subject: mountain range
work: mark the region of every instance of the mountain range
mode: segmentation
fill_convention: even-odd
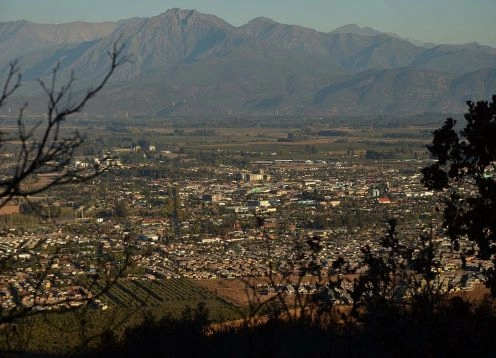
[[[295,25],[280,24],[268,18],[257,18],[240,27],[235,27],[218,17],[193,10],[172,9],[155,17],[121,20],[116,22],[94,23],[81,22],[53,25],[44,25],[21,21],[0,23],[0,69],[3,79],[8,63],[17,58],[23,73],[23,84],[8,106],[28,101],[30,111],[42,111],[46,102],[37,79],[48,81],[54,67],[58,63],[58,83],[63,84],[74,71],[77,80],[75,90],[88,87],[104,75],[108,68],[108,52],[116,41],[123,43],[132,60],[119,68],[103,91],[93,100],[86,110],[98,114],[118,116],[125,112],[132,116],[225,116],[229,113],[242,114],[316,115],[415,114],[430,112],[465,112],[465,100],[488,99],[496,90],[496,49],[474,43],[455,45],[438,45],[404,39],[396,35],[354,25],[347,25],[327,33]]]

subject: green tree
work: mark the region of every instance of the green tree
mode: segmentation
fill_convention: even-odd
[[[484,101],[475,102],[467,101],[468,111],[464,116],[465,120],[465,127],[460,130],[455,119],[447,118],[443,126],[435,131],[432,144],[427,146],[431,154],[437,161],[431,165],[422,169],[423,176],[422,181],[427,188],[444,192],[444,224],[456,250],[459,248],[459,239],[465,236],[477,243],[479,258],[486,259],[494,258],[494,244],[496,244],[496,184],[495,180],[496,160],[496,95],[492,95],[492,102]],[[487,271],[488,277],[487,285],[493,288],[493,293],[496,294],[496,276]]]
[[[129,215],[130,207],[128,201],[124,199],[123,199],[115,202],[114,207],[115,213],[117,217],[119,217],[123,218],[128,216]]]

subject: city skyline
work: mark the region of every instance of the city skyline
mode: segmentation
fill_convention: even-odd
[[[55,0],[46,0],[42,2],[31,0],[0,0],[0,22],[23,20],[39,23],[62,23],[78,21],[93,22],[115,21],[135,17],[153,17],[171,8],[195,9],[201,12],[215,15],[235,26],[240,26],[257,17],[264,16],[281,23],[299,25],[315,29],[319,31],[328,32],[347,24],[356,24],[363,27],[370,27],[379,31],[395,33],[401,37],[440,44],[477,42],[481,44],[496,47],[496,39],[494,35],[495,26],[491,15],[496,12],[496,2],[488,0],[442,0],[434,1],[383,0],[371,1],[359,0],[351,2],[342,0],[314,0],[307,2],[292,0],[283,0],[241,2],[224,0],[170,0],[166,1],[154,0],[138,3],[128,0],[94,0],[63,2]]]

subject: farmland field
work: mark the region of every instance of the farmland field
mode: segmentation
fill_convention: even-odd
[[[178,278],[163,280],[123,279],[117,280],[113,286],[99,298],[110,309],[144,309],[161,314],[169,313],[175,315],[179,313],[187,306],[194,307],[200,302],[205,302],[212,314],[213,319],[224,317],[233,309],[230,305],[206,289],[198,285],[192,281],[184,278]],[[101,288],[95,287],[93,291],[98,292]]]
[[[204,302],[210,314],[209,318],[214,322],[232,321],[240,318],[239,310],[226,301],[188,279],[180,278],[163,280],[138,280],[120,279],[113,284],[108,291],[99,297],[103,304],[108,306],[105,310],[92,305],[87,305],[74,310],[64,311],[49,311],[22,319],[28,324],[18,325],[23,328],[14,334],[18,336],[9,342],[3,340],[8,339],[8,335],[1,335],[0,340],[0,346],[6,347],[22,343],[22,349],[38,351],[42,350],[45,354],[62,353],[70,355],[73,348],[77,352],[82,345],[98,344],[105,331],[111,331],[119,335],[127,328],[140,323],[148,314],[158,318],[167,315],[178,318],[187,307],[195,308],[199,302]],[[98,292],[99,287],[94,286],[94,292]],[[65,351],[60,353],[60,347],[64,347]],[[52,338],[48,341],[44,338],[48,336]]]

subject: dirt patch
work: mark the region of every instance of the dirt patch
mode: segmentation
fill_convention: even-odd
[[[486,297],[490,296],[490,289],[486,287],[483,283],[476,283],[471,290],[455,292],[449,295],[455,297],[460,297],[466,300],[473,302],[479,302],[483,301]]]
[[[255,299],[254,291],[250,287],[256,286],[258,284],[263,284],[268,282],[268,280],[264,278],[250,278],[244,279],[236,278],[234,279],[225,279],[203,280],[198,280],[197,283],[223,299],[237,306],[242,307],[247,305]]]
[[[17,214],[19,213],[19,205],[6,205],[1,208],[0,209],[0,215],[4,215]]]
[[[270,283],[270,279],[266,277],[259,277],[255,278],[245,278],[223,279],[199,280],[195,281],[200,285],[216,295],[238,307],[242,307],[246,306],[250,303],[257,302],[264,302],[274,297],[276,294],[267,294],[263,295],[256,292],[256,285]],[[275,283],[298,283],[303,284],[313,282],[325,282],[327,279],[320,279],[316,276],[306,276],[302,277],[296,276],[284,277],[286,278],[277,277],[273,278]],[[345,275],[344,280],[353,281],[359,275]],[[287,295],[288,300],[294,301],[295,295]],[[336,278],[329,278],[332,280]],[[295,304],[293,302],[289,304]]]

